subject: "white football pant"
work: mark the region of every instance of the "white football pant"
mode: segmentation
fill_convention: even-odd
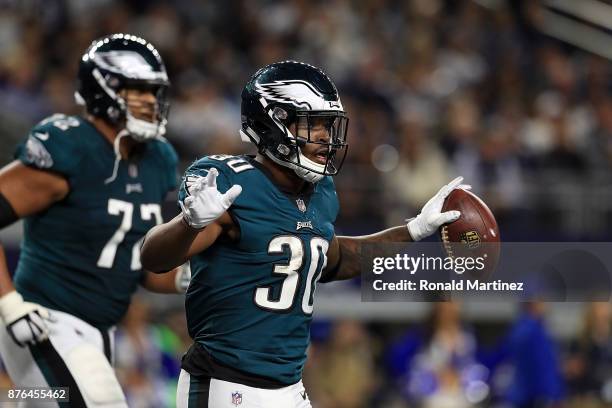
[[[256,388],[232,382],[220,380],[214,378],[206,379],[192,377],[187,371],[181,369],[177,390],[177,408],[301,408],[312,408],[302,382],[278,389],[268,389]]]
[[[104,332],[69,314],[53,310],[49,310],[55,322],[48,322],[49,332],[49,339],[34,346],[20,347],[12,339],[5,328],[0,324],[0,357],[11,379],[17,387],[69,387],[69,407],[127,408],[125,397],[111,365],[114,333],[114,328]],[[19,406],[25,407],[58,407],[56,403],[30,401]]]

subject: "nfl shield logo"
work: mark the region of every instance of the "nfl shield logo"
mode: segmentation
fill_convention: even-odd
[[[296,202],[298,209],[302,212],[306,212],[306,206],[303,200],[300,198],[301,199],[297,199]]]
[[[137,178],[138,176],[138,167],[134,164],[130,164],[128,167],[128,173],[131,178]]]
[[[235,406],[237,406],[241,404],[242,402],[242,395],[240,392],[236,391],[237,392],[232,392],[231,397],[232,395],[232,404]]]

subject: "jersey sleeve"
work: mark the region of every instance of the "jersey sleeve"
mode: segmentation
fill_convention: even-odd
[[[210,169],[215,168],[218,170],[218,175],[216,181],[218,190],[222,193],[225,193],[232,185],[232,181],[231,176],[228,172],[226,167],[223,162],[206,157],[204,157],[191,164],[184,173],[180,187],[178,197],[179,201],[183,201],[190,193],[190,188],[198,179],[207,175]]]
[[[163,165],[166,192],[174,191],[178,186],[180,177],[177,170],[178,162],[178,156],[175,150],[170,143],[164,140],[165,141],[158,141],[158,149]]]
[[[335,225],[337,218],[340,209],[339,202],[336,190],[335,185],[331,176],[327,176],[325,180],[327,193],[329,197],[329,206],[330,216],[333,224]]]
[[[78,137],[76,130],[80,125],[80,121],[74,117],[59,115],[54,115],[33,127],[27,136],[17,147],[14,154],[14,158],[31,167],[39,169],[53,171],[68,177],[76,174],[81,157]]]

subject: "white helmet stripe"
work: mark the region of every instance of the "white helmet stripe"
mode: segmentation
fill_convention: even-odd
[[[121,97],[117,95],[113,89],[109,87],[106,81],[102,75],[97,68],[92,70],[92,74],[100,86],[107,94],[110,97],[115,100],[124,110],[126,107],[125,101]]]
[[[270,83],[256,84],[257,91],[265,100],[264,108],[272,102],[279,102],[293,105],[299,108],[303,108],[307,110],[320,110],[343,111],[342,105],[340,101],[329,101],[325,100],[322,94],[313,87],[310,83],[300,80],[285,80],[283,81],[275,81]]]

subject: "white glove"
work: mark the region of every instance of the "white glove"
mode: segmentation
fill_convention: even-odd
[[[190,195],[184,199],[184,203],[179,201],[185,221],[193,228],[197,229],[201,229],[210,224],[219,217],[227,210],[242,191],[241,185],[233,185],[226,193],[222,194],[217,190],[216,179],[218,173],[217,169],[211,168],[206,177],[199,178],[190,189]]]
[[[191,270],[189,262],[186,263],[178,267],[179,268],[175,276],[175,284],[177,293],[185,293],[189,285],[191,278]]]
[[[456,221],[461,215],[459,211],[449,211],[440,213],[446,198],[455,188],[461,188],[468,191],[472,186],[466,185],[460,185],[464,177],[458,177],[441,188],[424,206],[417,217],[410,220],[407,225],[410,235],[415,242],[431,235],[442,225]]]
[[[21,347],[37,344],[47,339],[49,332],[47,321],[52,321],[49,311],[41,305],[24,301],[21,295],[17,291],[13,291],[0,298],[0,314],[13,341]]]

